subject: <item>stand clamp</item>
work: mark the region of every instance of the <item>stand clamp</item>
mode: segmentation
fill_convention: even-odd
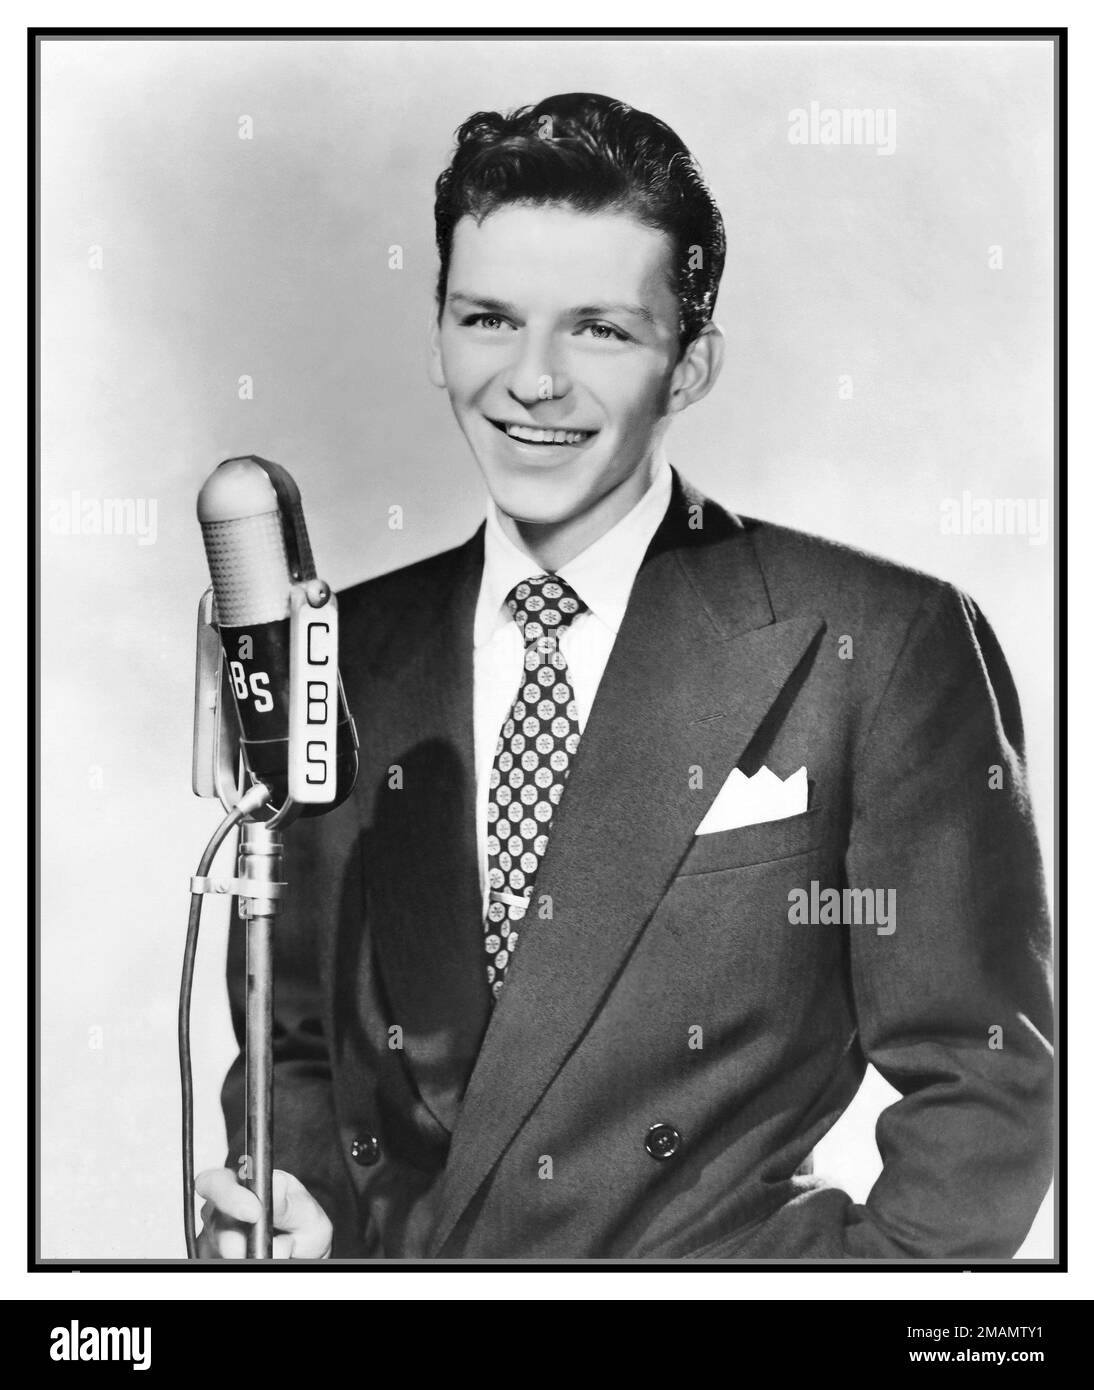
[[[230,894],[247,898],[281,898],[288,886],[285,881],[260,883],[254,879],[230,878],[215,878],[194,875],[190,880],[190,893],[204,893]]]

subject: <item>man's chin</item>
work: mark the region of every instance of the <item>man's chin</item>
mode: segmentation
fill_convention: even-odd
[[[507,516],[512,520],[527,526],[553,527],[563,524],[573,519],[582,509],[578,503],[571,507],[558,504],[557,500],[550,506],[539,504],[534,500],[523,497],[492,493],[493,499],[500,512]]]
[[[515,478],[501,474],[495,469],[485,467],[482,471],[490,495],[500,511],[514,520],[533,525],[556,525],[567,521],[584,509],[587,501],[582,491],[573,487],[562,487],[557,474],[552,477]]]

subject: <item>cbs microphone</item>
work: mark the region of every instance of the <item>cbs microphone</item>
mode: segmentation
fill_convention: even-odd
[[[213,471],[200,490],[196,507],[213,586],[199,613],[194,785],[197,795],[233,796],[240,754],[250,778],[270,788],[269,811],[281,823],[333,809],[350,795],[357,773],[357,738],[338,674],[338,610],[329,586],[317,577],[297,486],[285,468],[256,456],[226,459]]]
[[[230,892],[235,896],[246,942],[245,1092],[245,1151],[240,1179],[258,1196],[262,1213],[248,1231],[248,1256],[264,1260],[272,1256],[274,922],[288,887],[283,829],[299,816],[315,815],[338,805],[350,795],[357,773],[357,738],[338,675],[338,605],[328,585],[317,578],[297,487],[286,470],[255,455],[221,462],[202,486],[196,505],[212,582],[199,605],[194,740],[193,789],[200,796],[219,797],[228,814],[191,881],[192,906],[180,1002],[180,1058],[183,1079],[184,1189],[187,1253],[197,1258],[193,1202],[192,1082],[189,1058],[189,1001],[201,894]],[[236,822],[241,824],[236,877],[227,879],[211,876],[212,859],[227,830]]]

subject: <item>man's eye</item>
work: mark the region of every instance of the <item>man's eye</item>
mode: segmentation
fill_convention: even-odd
[[[583,325],[580,332],[588,331],[595,341],[611,341],[628,342],[632,340],[627,335],[610,324],[597,322]]]
[[[461,321],[462,326],[476,326],[484,328],[490,331],[495,331],[506,325],[507,321],[497,314],[477,313],[465,317]]]

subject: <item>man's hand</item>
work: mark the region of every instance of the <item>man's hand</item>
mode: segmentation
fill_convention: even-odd
[[[235,1172],[227,1167],[202,1171],[194,1184],[198,1195],[206,1199],[201,1214],[203,1225],[198,1240],[198,1257],[206,1259],[246,1259],[247,1232],[260,1215],[261,1207],[256,1195],[240,1183]],[[272,1248],[273,1258],[311,1260],[329,1258],[334,1230],[326,1213],[298,1179],[283,1170],[274,1170],[272,1177],[274,1234]]]

